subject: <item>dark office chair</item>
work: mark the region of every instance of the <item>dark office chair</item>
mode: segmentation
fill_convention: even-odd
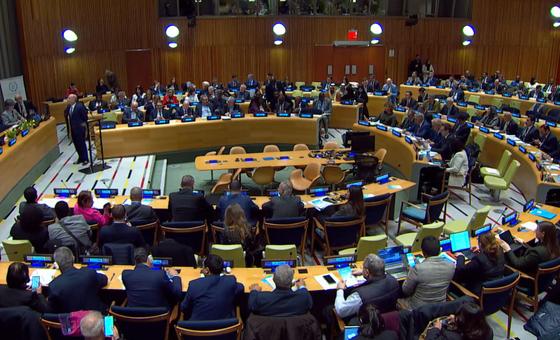
[[[117,327],[121,335],[128,339],[163,339],[167,340],[169,336],[169,329],[172,321],[172,315],[177,315],[177,306],[173,312],[164,307],[147,308],[143,307],[123,307],[114,305],[109,309],[109,314],[113,316]]]
[[[131,244],[109,243],[103,244],[102,251],[103,255],[112,256],[113,264],[118,265],[135,265],[134,256],[134,246]]]
[[[189,246],[193,249],[194,253],[201,256],[204,254],[207,229],[207,224],[203,221],[190,221],[186,222],[170,222],[164,223],[161,227],[162,238],[173,238],[178,242]]]

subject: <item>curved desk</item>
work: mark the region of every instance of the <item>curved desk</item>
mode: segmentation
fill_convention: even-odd
[[[180,121],[172,121],[165,125],[155,125],[149,122],[140,127],[130,127],[124,124],[117,125],[115,129],[103,130],[102,133],[105,158],[122,157],[151,154],[174,152],[188,150],[219,147],[223,145],[239,145],[275,143],[282,144],[296,144],[301,143],[311,145],[319,145],[319,133],[318,118],[304,118],[294,117],[284,118],[273,116],[259,118],[249,115],[243,118],[227,120],[208,121],[204,119],[198,119],[194,122],[184,123]],[[95,136],[99,134],[98,129]]]
[[[49,120],[42,122],[38,128],[32,129],[26,137],[17,136],[17,143],[10,147],[7,144],[2,147],[3,151],[0,155],[0,173],[2,177],[0,181],[0,212],[4,217],[13,206],[13,203],[20,197],[24,187],[30,185],[55,161],[59,154],[56,122],[54,118],[50,118]]]

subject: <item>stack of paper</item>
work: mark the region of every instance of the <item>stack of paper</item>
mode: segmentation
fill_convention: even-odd
[[[308,202],[308,204],[312,205],[314,208],[320,211],[334,204],[326,201],[322,198],[317,198],[319,199],[315,199]]]
[[[347,287],[353,287],[361,284],[366,281],[363,277],[364,276],[356,276],[352,275],[352,269],[349,267],[345,267],[338,270],[340,276],[345,283]]]
[[[534,222],[526,222],[522,224],[521,223],[521,227],[527,228],[526,229],[531,231],[535,231],[537,227],[537,224]]]
[[[331,273],[330,273],[322,275],[318,275],[314,277],[315,279],[320,285],[324,290],[335,289],[336,289],[338,281],[338,279]],[[326,277],[330,277],[332,279],[332,283],[326,282],[328,281],[324,278]]]
[[[486,170],[489,174],[499,176],[500,174],[498,170],[493,168],[486,168]]]
[[[54,278],[57,270],[55,269],[35,269],[31,274],[31,276],[39,276],[40,278],[40,282],[42,286],[48,286],[50,283]]]
[[[37,203],[44,204],[45,204],[51,208],[54,208],[56,203],[60,201],[63,201],[68,202],[68,199],[66,198],[43,198]]]
[[[95,198],[94,200],[93,207],[94,209],[98,209],[99,210],[103,209],[104,205],[111,202],[109,201],[111,200],[99,198]]]

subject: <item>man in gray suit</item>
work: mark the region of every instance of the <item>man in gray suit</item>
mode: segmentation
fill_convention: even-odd
[[[328,138],[328,131],[329,121],[332,110],[332,103],[330,99],[326,97],[322,91],[319,95],[318,100],[314,101],[313,108],[321,113],[322,117],[321,116],[321,121],[324,126],[325,138]]]
[[[133,187],[130,192],[130,205],[125,205],[126,212],[128,221],[134,225],[138,225],[150,223],[156,221],[157,217],[152,207],[147,205],[142,204],[142,198],[143,196],[142,189],[138,187]]]
[[[446,296],[449,285],[454,275],[455,269],[454,265],[439,256],[440,252],[440,243],[438,239],[432,236],[423,239],[421,247],[425,260],[421,263],[410,269],[408,276],[402,287],[403,294],[408,298],[398,300],[401,308],[410,309],[414,309],[426,304],[435,303],[442,303],[446,301]]]
[[[15,102],[11,99],[7,99],[4,103],[4,111],[1,115],[2,124],[8,128],[17,125],[21,123],[25,120],[23,116],[18,113],[15,109]]]
[[[304,211],[304,205],[299,196],[296,196],[292,194],[293,187],[289,181],[282,181],[279,186],[279,197],[274,197],[262,207],[265,218],[271,218],[275,219],[280,218],[289,218],[302,216]]]

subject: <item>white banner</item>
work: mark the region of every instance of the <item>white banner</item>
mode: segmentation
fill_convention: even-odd
[[[22,96],[25,101],[27,99],[26,94],[23,76],[18,76],[16,77],[8,78],[0,80],[0,85],[2,93],[4,100],[9,99],[14,99],[17,93]]]

